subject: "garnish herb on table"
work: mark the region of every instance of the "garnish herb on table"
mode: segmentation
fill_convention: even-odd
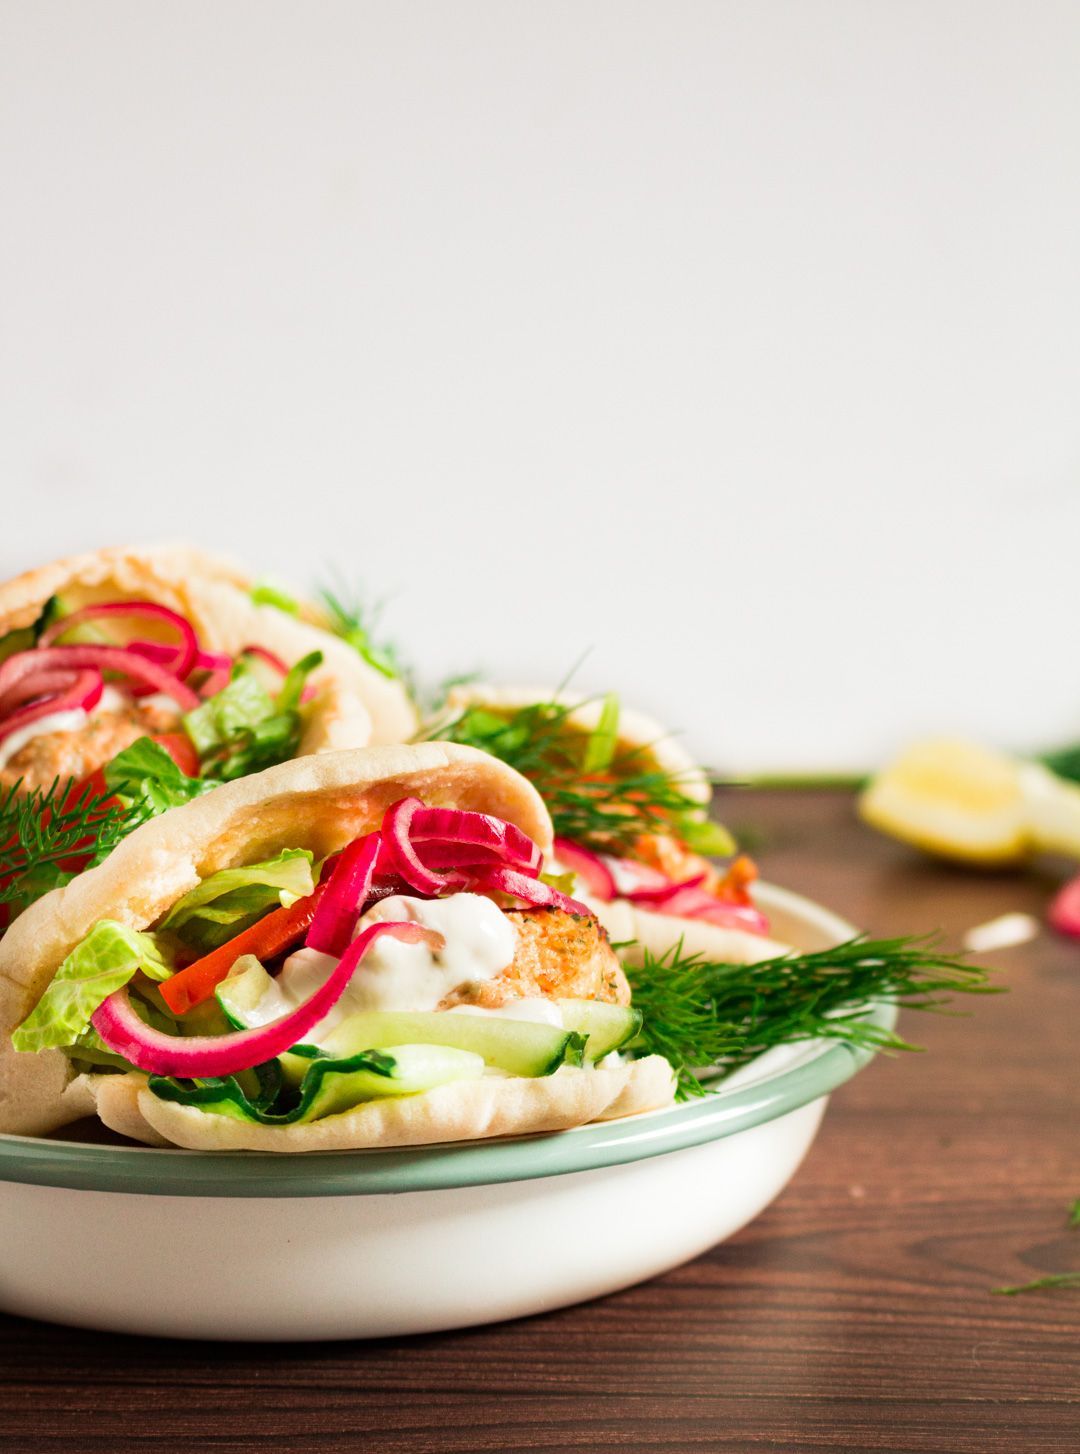
[[[1003,1296],[1015,1296],[1033,1292],[1080,1288],[1080,1270],[1046,1275],[1022,1284],[1003,1286],[991,1289],[992,1293]],[[1071,1229],[1080,1229],[1080,1197],[1071,1203],[1068,1213],[1067,1224]]]

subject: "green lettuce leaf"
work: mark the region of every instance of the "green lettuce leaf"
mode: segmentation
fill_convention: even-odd
[[[160,927],[173,932],[201,953],[207,953],[234,937],[259,919],[271,908],[288,906],[314,892],[313,855],[308,850],[286,849],[275,858],[242,867],[222,870],[211,875],[177,902]]]
[[[170,808],[184,804],[218,786],[217,780],[208,777],[190,778],[180,769],[166,750],[148,737],[139,739],[112,759],[104,768],[105,785],[126,805],[141,804],[145,811],[141,821],[154,817]]]
[[[323,660],[321,652],[313,652],[292,667],[275,699],[242,660],[235,667],[232,679],[222,690],[183,717],[184,726],[206,771],[220,780],[232,780],[290,759],[297,752],[301,730],[300,699],[307,679]]]
[[[156,982],[168,978],[173,972],[156,937],[107,919],[100,921],[62,963],[38,1004],[12,1034],[12,1043],[19,1052],[71,1046],[90,1029],[91,1017],[109,995],[125,986],[138,970]]]
[[[258,605],[270,605],[290,615],[297,616],[300,610],[300,603],[289,593],[271,581],[263,579],[256,582],[250,592],[251,601]]]

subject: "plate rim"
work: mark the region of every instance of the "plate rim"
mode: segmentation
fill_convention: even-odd
[[[81,1191],[160,1196],[238,1197],[252,1199],[371,1195],[454,1190],[602,1170],[688,1149],[758,1127],[830,1094],[872,1060],[876,1049],[827,1040],[809,1043],[821,1047],[785,1070],[672,1107],[622,1119],[532,1136],[417,1147],[282,1154],[247,1151],[191,1151],[175,1148],[100,1145],[0,1134],[0,1181]],[[886,1031],[894,1028],[899,1011],[893,1003],[878,1003],[867,1008],[866,1022]]]

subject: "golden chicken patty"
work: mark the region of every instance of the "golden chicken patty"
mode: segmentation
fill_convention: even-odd
[[[44,733],[33,738],[12,755],[0,772],[0,787],[6,789],[21,781],[22,790],[28,792],[36,788],[48,788],[56,779],[81,781],[140,738],[149,734],[176,731],[179,725],[179,715],[152,704],[133,704],[128,709],[94,712],[84,725],[76,730]]]
[[[517,933],[517,945],[511,965],[489,980],[463,982],[441,1001],[440,1010],[463,1004],[493,1010],[512,1000],[537,997],[590,999],[623,1005],[630,1003],[630,989],[622,968],[601,925],[592,917],[576,916],[555,907],[506,912]]]

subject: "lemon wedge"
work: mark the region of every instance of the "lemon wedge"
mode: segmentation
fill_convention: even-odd
[[[858,803],[861,816],[873,827],[931,853],[968,863],[1001,866],[1022,860],[1037,850],[1052,850],[1080,857],[1080,788],[1054,775],[1045,768],[968,741],[946,739],[916,743],[871,781]]]

